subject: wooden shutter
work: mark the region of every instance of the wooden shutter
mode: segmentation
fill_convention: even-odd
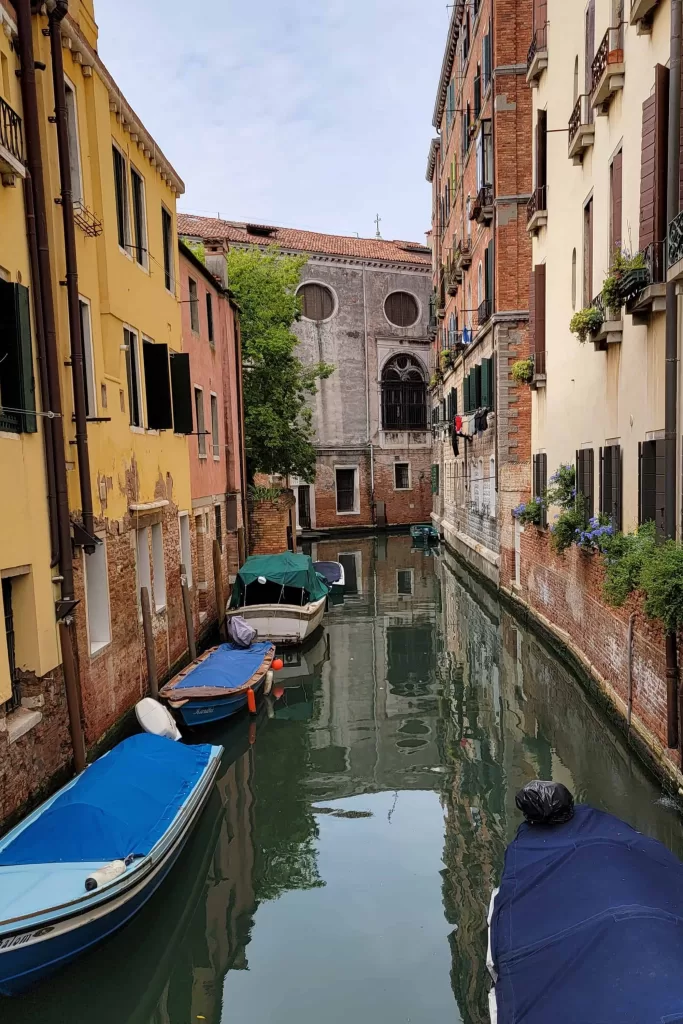
[[[594,453],[593,449],[582,449],[576,451],[576,471],[577,493],[581,493],[585,500],[585,516],[587,520],[594,515]]]
[[[537,351],[536,338],[536,324],[535,301],[536,275],[536,268],[532,268],[529,279],[529,297],[528,301],[529,307],[529,329],[530,351],[535,353]]]
[[[613,526],[617,530],[622,530],[622,480],[621,449],[621,445],[612,445],[609,450],[611,453],[611,486],[612,490],[611,495],[611,514]]]
[[[149,429],[172,429],[173,423],[169,369],[169,362],[168,345],[143,341],[143,357],[145,377],[145,388],[147,412],[147,425]]]
[[[481,407],[482,403],[482,366],[480,364],[474,367],[474,401],[473,405],[475,410]]]
[[[464,413],[469,413],[469,374],[463,378],[463,409]]]
[[[35,414],[36,404],[33,368],[31,330],[28,287],[18,284],[13,284],[0,279],[0,405],[23,411],[2,414],[3,428],[18,432],[36,432],[37,424]]]
[[[485,251],[485,296],[490,304],[490,312],[493,312],[494,300],[494,242],[491,238]]]
[[[595,0],[590,0],[586,13],[585,18],[585,93],[590,94],[592,90],[592,64],[595,54]]]
[[[538,356],[544,355],[546,347],[546,264],[539,264],[534,269],[535,276],[534,299],[534,353]]]
[[[665,440],[660,440],[643,442],[639,446],[639,524],[651,521],[655,522],[658,535],[664,536],[665,532],[664,512],[665,504]]]
[[[536,189],[544,189],[547,183],[547,111],[539,109],[537,113],[536,138]],[[538,207],[544,209],[544,207]]]
[[[486,358],[482,360],[481,385],[481,406],[488,409],[490,405],[490,360]]]
[[[621,151],[614,156],[610,169],[610,197],[611,201],[610,246],[610,260],[615,252],[621,250],[622,242],[622,169],[623,155]]]
[[[193,434],[193,403],[190,370],[189,354],[184,353],[170,352],[170,367],[172,402],[174,432],[178,434]]]
[[[547,453],[541,453],[539,456],[540,467],[539,476],[539,482],[540,486],[539,491],[539,496],[544,497],[547,490]],[[543,527],[547,527],[547,506],[542,509],[541,524]]]
[[[490,34],[487,33],[483,38],[482,49],[482,65],[484,85],[484,91],[487,88],[491,78],[491,47],[490,43],[491,39]]]
[[[584,274],[583,293],[583,302],[584,306],[589,306],[593,297],[592,293],[593,281],[593,201],[591,197],[584,209],[583,266]]]
[[[641,158],[639,246],[642,250],[655,241],[655,183],[656,151],[656,95],[652,95],[643,104],[642,113]]]

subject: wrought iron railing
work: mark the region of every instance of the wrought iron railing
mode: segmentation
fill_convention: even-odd
[[[0,97],[0,143],[14,158],[23,163],[23,134],[21,118],[5,100]]]
[[[547,186],[543,185],[535,188],[527,205],[527,223],[529,223],[534,215],[539,212],[543,212],[547,210],[546,199]]]
[[[454,266],[449,266],[446,271],[446,289],[449,295],[456,295],[459,284],[459,277]]]
[[[599,46],[591,66],[592,76],[592,92],[595,92],[608,64],[623,62],[623,23],[615,27],[608,28]]]
[[[492,314],[492,305],[491,300],[487,298],[480,303],[477,313],[477,321],[480,328],[484,326],[489,320]]]
[[[541,28],[536,29],[528,52],[527,61],[527,71],[529,70],[537,53],[547,49],[547,23]]]
[[[683,259],[683,211],[676,216],[669,225],[668,232],[668,242],[667,265],[671,267]]]
[[[470,209],[470,220],[478,219],[482,214],[485,209],[491,209],[493,205],[493,189],[492,185],[484,185],[479,191]]]
[[[578,98],[569,121],[569,145],[570,147],[582,125],[589,125],[593,123],[593,112],[588,94],[582,94]]]
[[[458,243],[455,252],[455,258],[457,263],[461,266],[469,266],[472,258],[472,249],[471,242],[468,238]]]
[[[399,382],[382,382],[382,425],[385,430],[392,430],[403,429],[413,430],[427,429],[427,406],[426,401],[427,391],[425,383]]]
[[[642,252],[644,266],[627,270],[623,273],[620,283],[620,289],[623,300],[629,302],[636,298],[644,289],[653,284],[664,283],[666,270],[665,261],[665,242],[661,241],[649,244]]]

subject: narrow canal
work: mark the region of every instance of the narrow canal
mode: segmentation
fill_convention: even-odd
[[[3,1003],[7,1019],[55,1024],[91,1021],[101,1024],[376,1024],[439,1024],[451,1020],[475,1024],[487,1021],[486,907],[500,872],[504,850],[521,819],[513,804],[516,790],[532,777],[552,777],[567,784],[578,798],[616,814],[683,854],[682,825],[665,798],[562,665],[450,559],[413,550],[407,536],[319,543],[315,557],[344,561],[348,585],[346,601],[330,610],[323,635],[308,650],[289,657],[276,682],[276,701],[253,723],[243,719],[209,738],[227,746],[221,778],[202,820],[167,883],[134,922],[106,944],[18,1003]]]

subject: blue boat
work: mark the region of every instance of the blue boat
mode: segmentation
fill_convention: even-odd
[[[161,737],[143,734],[128,738],[81,773],[0,840],[0,994],[16,995],[65,965],[127,923],[159,887],[171,869],[206,803],[218,771],[223,750],[221,746],[185,746]]]
[[[683,864],[659,842],[643,835],[619,819],[585,805],[577,807],[571,820],[556,825],[522,824],[506,853],[502,883],[491,904],[488,963],[495,982],[490,999],[490,1013],[493,1024],[578,1024],[583,1021],[604,1024],[651,1024],[662,1021],[683,1021]]]
[[[180,716],[187,726],[202,725],[228,718],[252,704],[251,710],[255,710],[255,699],[263,688],[275,654],[275,646],[269,642],[255,642],[248,649],[229,643],[212,648],[178,674],[160,690],[160,695]]]

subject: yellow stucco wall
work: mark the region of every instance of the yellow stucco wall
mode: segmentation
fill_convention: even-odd
[[[574,66],[578,54],[579,93],[584,92],[584,32],[585,4],[548,0],[548,67],[534,92],[534,125],[538,109],[548,110],[548,223],[533,242],[533,264],[547,263],[546,326],[547,386],[533,395],[532,452],[547,451],[549,475],[562,462],[574,462],[576,449],[586,446],[595,449],[595,491],[597,508],[598,480],[598,449],[609,439],[619,439],[623,456],[623,526],[626,531],[636,527],[638,514],[638,442],[664,427],[664,314],[653,315],[648,326],[636,326],[624,312],[622,345],[610,345],[607,352],[596,352],[590,341],[582,346],[568,329],[572,313],[572,250],[577,252],[577,309],[582,308],[583,254],[583,205],[593,194],[594,244],[592,296],[598,295],[609,268],[610,160],[621,145],[623,153],[623,195],[622,246],[636,253],[639,247],[642,105],[654,88],[654,65],[669,61],[670,3],[664,0],[657,6],[651,35],[638,35],[635,26],[625,26],[625,85],[612,99],[607,116],[595,116],[595,142],[578,167],[568,157],[566,128],[574,103]],[[611,0],[596,0],[595,50],[613,21]]]
[[[39,416],[37,434],[0,434],[0,571],[22,569],[21,573],[13,578],[13,609],[16,622],[21,622],[22,628],[16,631],[16,659],[19,667],[43,675],[60,663],[54,612],[54,589],[51,581],[49,532],[42,428],[43,422]],[[22,180],[17,177],[15,187],[0,186],[0,274],[6,280],[30,286],[30,269],[26,237]],[[0,32],[0,95],[21,117],[22,111],[19,82],[15,74],[18,63],[5,31]],[[11,690],[5,631],[0,628],[0,704],[9,698]],[[34,371],[38,408],[41,408],[36,359],[35,332],[33,332]]]

